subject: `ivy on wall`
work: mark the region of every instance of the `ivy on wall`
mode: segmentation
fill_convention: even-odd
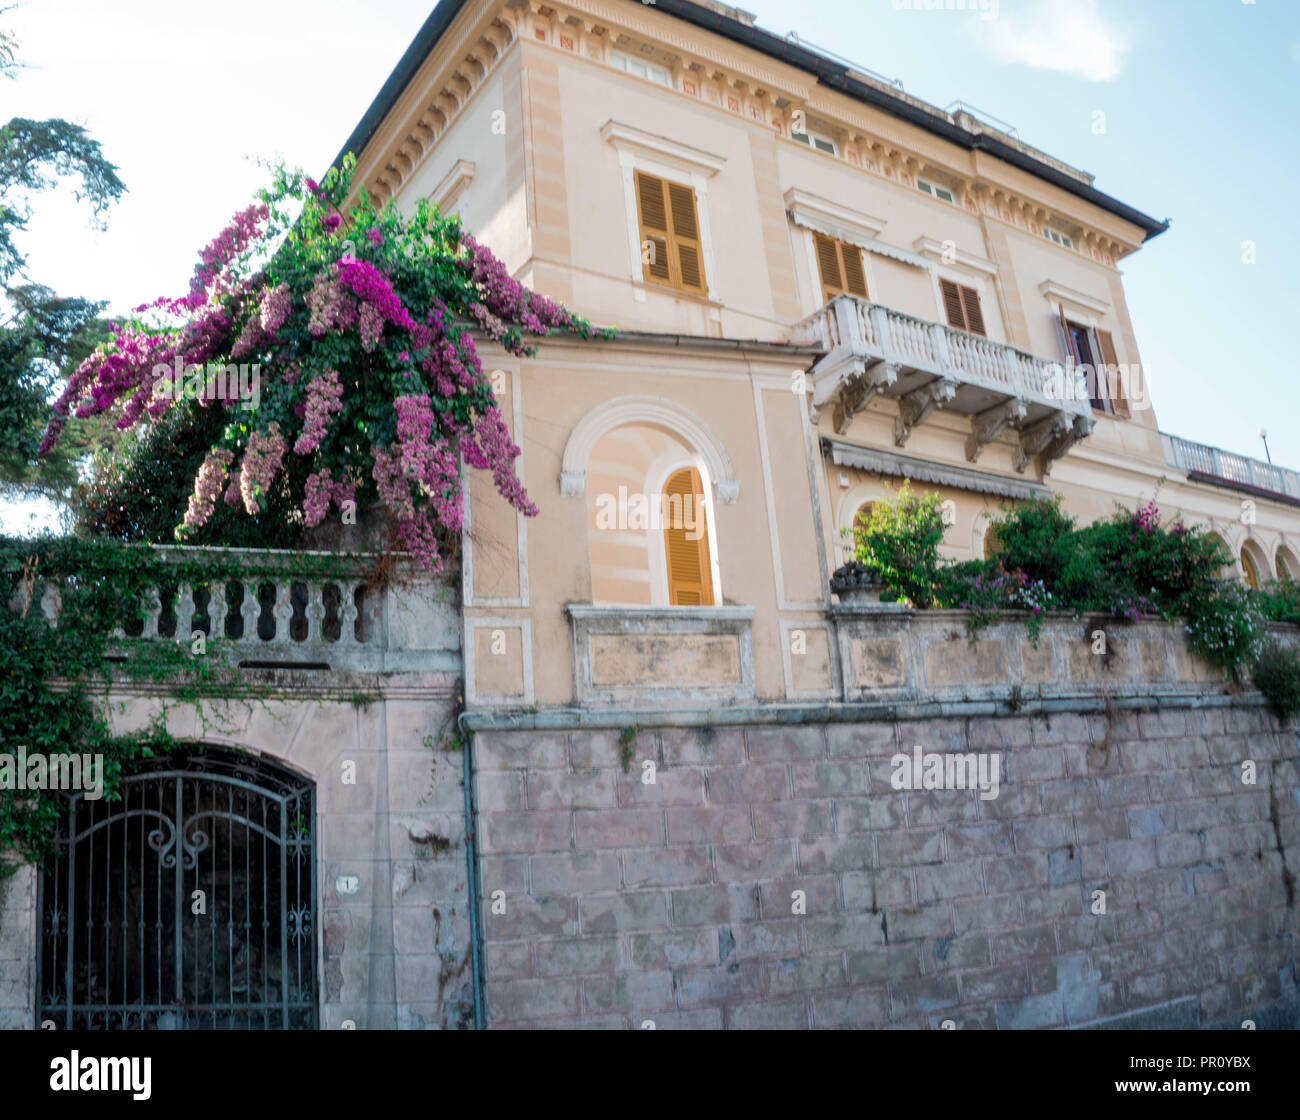
[[[253,566],[247,553],[216,549],[158,549],[103,540],[57,537],[29,540],[0,537],[0,753],[11,758],[76,754],[102,757],[105,798],[114,799],[121,778],[140,760],[175,746],[166,728],[166,705],[150,727],[132,734],[114,734],[101,698],[115,678],[167,684],[168,704],[195,704],[203,718],[203,700],[239,697],[256,704],[271,691],[248,680],[221,656],[223,635],[207,633],[197,654],[189,631],[149,640],[119,640],[117,633],[144,618],[152,593],[185,584],[202,589],[230,581],[344,579],[368,573],[363,558],[347,554],[261,553]],[[0,882],[21,862],[43,859],[65,804],[63,790],[0,789],[0,857]],[[59,605],[53,622],[46,616],[45,605],[56,597]],[[381,581],[385,572],[374,568],[368,575]]]

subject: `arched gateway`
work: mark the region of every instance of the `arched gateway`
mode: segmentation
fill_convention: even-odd
[[[258,757],[227,750],[193,747],[156,759],[121,783],[121,798],[111,803],[73,794],[42,876],[39,1019],[62,1029],[313,1029],[317,1024],[315,925],[315,802],[313,782]]]

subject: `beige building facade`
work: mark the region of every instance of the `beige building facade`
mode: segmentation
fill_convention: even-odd
[[[470,703],[564,705],[598,696],[798,698],[841,690],[825,616],[830,572],[845,558],[845,534],[858,510],[906,477],[952,501],[944,551],[956,559],[981,555],[988,522],[1005,502],[1060,492],[1069,511],[1088,521],[1149,499],[1219,533],[1238,560],[1236,575],[1263,582],[1300,573],[1300,477],[1160,433],[1122,285],[1121,262],[1166,226],[1097,190],[1091,177],[968,115],[944,113],[871,76],[756,28],[747,13],[717,5],[579,0],[574,3],[441,3],[346,148],[358,154],[357,184],[406,208],[431,198],[493,249],[520,280],[620,335],[614,343],[549,342],[532,361],[486,353],[522,451],[520,470],[541,516],[522,519],[475,481],[464,586]],[[703,524],[686,563],[703,598],[674,596],[665,535],[654,518],[670,474],[690,468]],[[693,680],[705,665],[720,678],[689,689],[643,685],[648,675]],[[816,652],[790,663],[788,633],[797,629]]]

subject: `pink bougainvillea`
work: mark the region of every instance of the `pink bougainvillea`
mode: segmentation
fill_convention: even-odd
[[[187,294],[146,304],[75,370],[54,407],[41,451],[52,448],[70,417],[115,411],[123,429],[167,417],[183,425],[200,423],[203,409],[225,409],[224,435],[201,463],[177,536],[193,536],[211,522],[219,497],[252,515],[278,509],[291,524],[318,525],[335,509],[376,499],[390,511],[398,544],[434,570],[444,563],[441,541],[463,528],[463,464],[491,472],[495,486],[513,506],[529,516],[537,512],[514,468],[518,453],[482,368],[472,331],[514,355],[532,354],[524,339],[562,331],[585,337],[595,333],[586,323],[517,282],[486,247],[426,205],[407,218],[390,206],[379,211],[362,192],[345,214],[353,162],[348,158],[320,184],[283,170],[259,201],[239,212],[202,252]],[[195,399],[165,388],[183,375],[211,385],[214,368],[229,375],[216,381],[224,390]]]
[[[280,432],[278,423],[272,422],[266,433],[255,432],[251,435],[241,463],[239,487],[245,509],[250,515],[261,512],[260,499],[280,470],[286,448],[285,441]]]

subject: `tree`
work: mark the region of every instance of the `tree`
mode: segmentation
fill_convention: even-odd
[[[112,429],[103,423],[77,424],[58,453],[39,461],[37,457],[38,443],[53,391],[72,369],[108,335],[109,325],[98,316],[105,304],[59,296],[47,287],[29,282],[14,284],[27,263],[17,238],[27,227],[35,196],[71,180],[76,198],[88,204],[96,223],[125,190],[114,165],[105,159],[99,145],[83,128],[61,119],[37,120],[15,117],[0,129],[0,288],[5,295],[0,301],[0,491],[10,496],[41,493],[66,501],[76,477],[78,463],[90,449],[112,438]],[[13,77],[19,65],[14,35],[0,30],[0,77]]]

